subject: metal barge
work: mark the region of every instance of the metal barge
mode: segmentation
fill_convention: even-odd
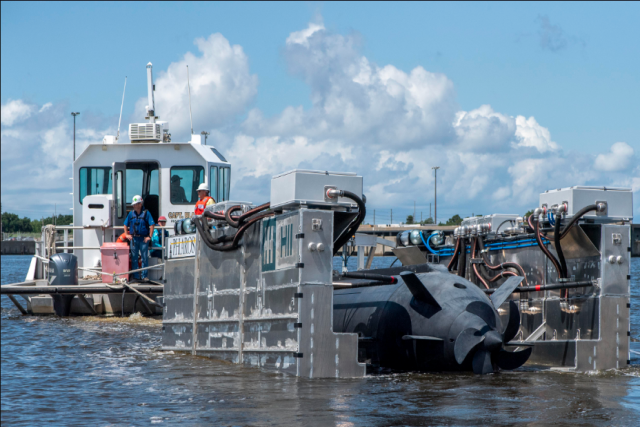
[[[172,143],[166,123],[157,122],[153,105],[153,87],[150,66],[148,124],[130,124],[131,144],[117,144],[117,136],[89,146],[74,163],[74,226],[45,229],[25,282],[1,287],[24,314],[124,314],[143,309],[149,314],[163,314],[162,349],[210,357],[305,377],[360,377],[379,369],[469,371],[481,374],[527,366],[582,372],[625,368],[629,362],[630,275],[632,194],[627,188],[575,187],[544,192],[530,217],[499,214],[466,219],[455,231],[404,231],[393,242],[355,233],[367,213],[362,177],[352,173],[294,170],[272,177],[270,199],[261,205],[229,201],[230,165],[215,148],[204,146],[196,134],[189,143]],[[170,235],[151,265],[153,285],[135,284],[120,279],[140,269],[127,265],[126,252],[113,246],[134,193],[142,194],[150,214],[169,216]],[[390,247],[402,265],[382,270],[369,270],[374,250],[365,263],[364,248],[374,249],[380,242]],[[334,271],[333,260],[339,249],[357,247],[360,272]],[[201,216],[192,215],[196,187],[206,182],[218,203],[207,208]],[[61,229],[66,236],[59,255],[54,236]],[[120,271],[107,271],[121,257]],[[69,246],[69,231],[73,231],[73,244]],[[90,283],[94,274],[102,283]],[[26,308],[16,298],[25,298]]]

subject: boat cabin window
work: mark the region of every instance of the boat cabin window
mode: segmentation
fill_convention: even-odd
[[[220,197],[220,201],[225,201],[229,199],[230,181],[230,168],[226,167],[220,167],[218,177],[218,196]]]
[[[211,166],[210,169],[210,195],[216,202],[220,201],[218,197],[217,187],[218,167],[216,166]]]
[[[104,194],[112,194],[112,178],[111,167],[82,167],[79,172],[79,191],[80,203],[82,204],[83,200],[87,195]]]
[[[194,204],[198,201],[197,188],[204,180],[204,168],[200,166],[179,166],[170,168],[170,195],[171,203],[175,205],[186,204]]]
[[[222,161],[225,162],[227,161],[221,153],[216,149],[212,147],[211,149],[214,154]]]

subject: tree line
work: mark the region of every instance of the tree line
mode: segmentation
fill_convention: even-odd
[[[20,218],[17,214],[6,212],[1,213],[2,227],[2,231],[6,233],[40,233],[43,225],[53,224],[60,225],[69,225],[73,223],[73,216],[58,214],[56,217],[52,216],[40,219],[31,219],[27,217]]]
[[[439,223],[440,226],[446,225],[447,226],[456,225],[460,225],[463,219],[457,213],[449,219],[444,223],[440,222]],[[408,215],[406,219],[406,224],[414,224],[427,225],[435,223],[432,218],[428,218],[421,222],[414,222],[413,215]]]

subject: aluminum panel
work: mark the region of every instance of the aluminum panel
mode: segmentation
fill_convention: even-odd
[[[630,227],[618,225],[603,225],[601,234],[602,238],[601,246],[602,250],[602,281],[601,285],[603,295],[622,295],[626,296],[630,295],[630,280],[627,278],[630,273],[630,253],[628,249],[630,246]]]

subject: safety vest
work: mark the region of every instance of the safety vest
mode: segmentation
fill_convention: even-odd
[[[130,212],[131,216],[130,226],[129,227],[132,235],[135,236],[148,237],[150,233],[149,225],[146,219],[147,211],[143,208],[138,216],[135,211],[135,210]]]
[[[205,209],[208,202],[208,201],[212,199],[209,195],[204,198],[196,202],[195,215],[202,215]]]

